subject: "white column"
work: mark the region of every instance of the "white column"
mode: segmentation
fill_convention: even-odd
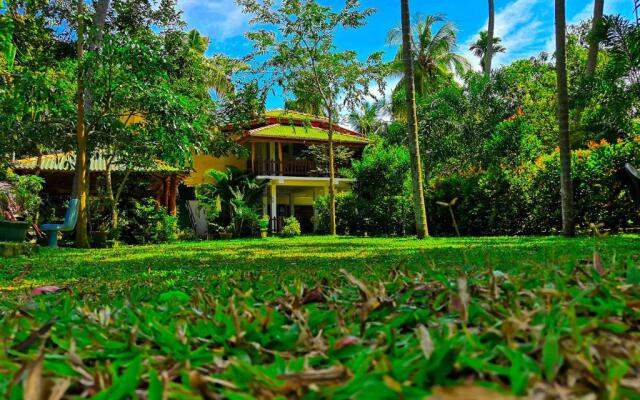
[[[314,217],[317,218],[318,216],[318,212],[316,207],[315,206],[315,201],[316,201],[318,196],[317,193],[317,187],[316,189],[314,186],[312,195],[313,201]]]
[[[269,156],[269,160],[271,161],[269,164],[269,175],[278,175],[277,172],[278,166],[277,168],[276,157],[276,146],[275,142],[269,142],[268,144]]]
[[[271,217],[273,218],[277,218],[277,191],[275,182],[271,184]]]
[[[290,214],[292,216],[294,216],[295,211],[295,207],[294,203],[295,199],[293,192],[290,192],[289,196]]]
[[[266,188],[265,187],[263,194],[262,202],[263,204],[263,212],[262,210],[263,215],[268,215],[268,193]]]

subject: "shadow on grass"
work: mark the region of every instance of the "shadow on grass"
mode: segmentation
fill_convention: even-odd
[[[342,279],[339,270],[343,268],[365,278],[373,278],[384,275],[395,268],[414,270],[437,270],[452,276],[460,275],[465,268],[491,268],[516,273],[525,272],[533,268],[553,269],[589,256],[596,245],[605,257],[616,254],[618,261],[640,252],[640,236],[617,236],[596,241],[592,238],[566,239],[555,237],[454,238],[436,238],[423,241],[406,238],[303,237],[294,239],[240,240],[201,242],[183,242],[175,244],[127,247],[112,249],[88,250],[67,249],[61,250],[44,249],[35,257],[10,260],[0,271],[0,291],[7,293],[23,292],[31,287],[46,284],[73,287],[86,294],[108,294],[139,289],[144,290],[150,295],[171,288],[191,289],[201,287],[226,292],[238,286],[246,287],[265,279],[287,285],[295,281],[302,281],[312,284]]]

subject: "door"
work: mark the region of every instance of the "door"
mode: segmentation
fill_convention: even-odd
[[[300,222],[301,228],[302,233],[313,233],[313,227],[314,229],[313,221],[314,211],[313,206],[295,206],[295,215],[296,219]]]

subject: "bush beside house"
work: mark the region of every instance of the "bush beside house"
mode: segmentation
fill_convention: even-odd
[[[495,167],[480,171],[471,171],[434,180],[430,184],[427,195],[431,228],[436,234],[454,234],[447,210],[437,206],[433,200],[449,201],[456,196],[460,199],[455,210],[462,235],[544,234],[557,232],[561,225],[560,194],[558,189],[559,175],[559,152],[550,153],[531,162],[527,162],[512,170]],[[604,141],[590,144],[588,149],[573,151],[572,166],[576,206],[577,222],[581,229],[588,229],[590,224],[603,224],[605,228],[616,230],[640,226],[639,206],[633,203],[624,185],[617,175],[618,170],[627,162],[638,165],[640,161],[640,142],[636,140],[617,144],[609,144]]]
[[[430,180],[426,191],[430,232],[435,235],[455,235],[448,209],[435,204],[437,201],[448,202],[457,197],[459,200],[453,209],[462,235],[492,235],[547,234],[557,232],[561,226],[560,194],[558,189],[559,175],[559,153],[556,151],[510,168],[503,164],[493,165],[485,169],[452,174]],[[406,150],[380,144],[373,144],[366,149],[361,161],[355,162],[350,174],[357,180],[352,193],[342,193],[337,198],[337,224],[339,233],[359,235],[388,235],[412,233],[413,215],[411,205],[411,193],[408,189],[409,170]],[[633,203],[617,172],[625,163],[640,164],[640,137],[634,140],[613,144],[603,141],[590,143],[587,149],[573,151],[573,173],[577,218],[580,229],[587,229],[591,223],[604,225],[606,229],[619,230],[640,226],[639,206]],[[328,199],[322,198],[316,202],[317,211],[316,228],[317,233],[326,233],[328,224]]]

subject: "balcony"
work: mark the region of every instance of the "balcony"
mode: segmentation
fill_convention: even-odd
[[[318,169],[316,164],[317,163],[311,160],[286,160],[282,161],[276,160],[254,159],[252,171],[259,176],[281,176],[304,177],[325,177],[329,175],[326,172]]]

